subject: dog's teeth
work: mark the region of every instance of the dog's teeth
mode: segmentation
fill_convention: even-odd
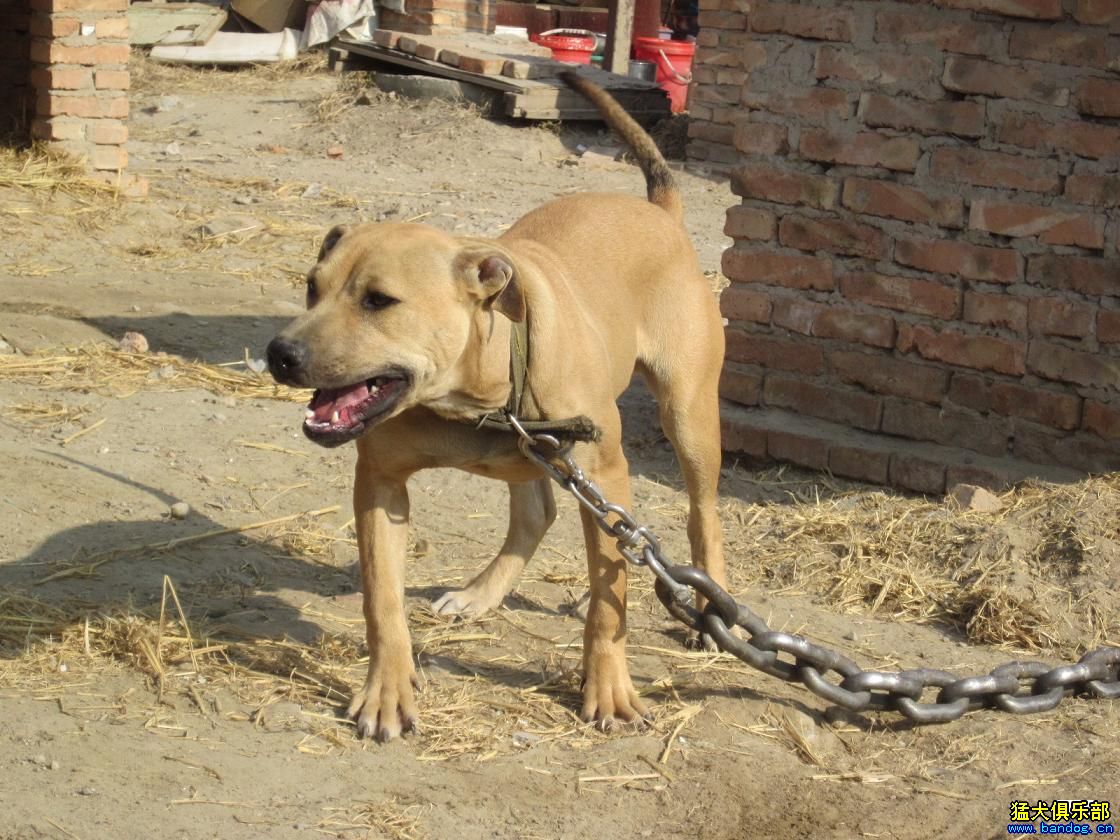
[[[331,423],[338,423],[340,419],[340,414],[338,411],[334,411],[331,417]]]
[[[310,409],[306,409],[305,415],[305,419],[309,420],[314,418],[315,414],[314,410]]]

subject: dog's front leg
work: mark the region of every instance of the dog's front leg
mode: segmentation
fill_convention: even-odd
[[[379,475],[360,455],[357,463],[354,498],[369,665],[365,684],[349,704],[348,715],[356,722],[359,736],[387,741],[415,727],[417,715],[414,692],[417,683],[404,607],[404,569],[408,539],[409,501],[404,478]]]
[[[628,670],[625,648],[626,637],[627,563],[618,550],[613,539],[600,530],[593,514],[581,507],[581,516],[587,551],[590,582],[590,598],[584,636],[584,679],[582,717],[587,722],[595,721],[604,731],[610,729],[616,720],[630,722],[646,716],[648,712],[633,686]],[[628,471],[625,459],[620,450],[610,465],[600,464],[592,477],[608,500],[629,508],[631,503]]]

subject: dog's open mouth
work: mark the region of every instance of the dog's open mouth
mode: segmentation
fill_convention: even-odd
[[[357,438],[379,419],[390,412],[409,388],[410,380],[406,374],[395,372],[372,378],[344,388],[316,390],[308,406],[303,428],[305,435],[313,441],[325,446],[337,446]]]

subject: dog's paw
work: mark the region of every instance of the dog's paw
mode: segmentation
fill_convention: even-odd
[[[620,724],[635,724],[641,728],[651,717],[648,708],[640,698],[631,681],[624,660],[618,661],[613,658],[600,660],[594,667],[589,668],[583,687],[583,704],[580,717],[586,722],[593,723],[602,731],[609,732]]]
[[[416,730],[418,716],[414,693],[418,683],[415,672],[410,672],[398,677],[371,673],[362,689],[355,694],[349,706],[347,714],[357,725],[357,733],[360,738],[375,738],[382,742],[387,742],[407,732]]]
[[[432,602],[432,609],[436,614],[448,616],[462,616],[467,617],[480,615],[498,606],[501,602],[504,595],[500,594],[496,596],[492,593],[483,589],[469,586],[461,590],[450,590]]]

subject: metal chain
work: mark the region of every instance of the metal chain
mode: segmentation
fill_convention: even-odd
[[[703,571],[693,566],[672,564],[665,558],[656,536],[621,506],[610,502],[574,462],[570,449],[549,434],[529,434],[515,416],[508,419],[519,435],[519,450],[553,480],[570,492],[593,517],[601,530],[616,540],[617,548],[630,563],[650,569],[656,578],[655,593],[673,617],[712,640],[716,646],[760,671],[786,681],[800,683],[825,700],[852,711],[895,710],[919,725],[954,721],[973,708],[992,707],[1018,714],[1043,712],[1053,709],[1069,694],[1088,694],[1101,699],[1120,699],[1120,647],[1102,647],[1086,652],[1077,663],[1051,667],[1040,661],[1011,661],[985,675],[961,678],[947,671],[926,668],[897,671],[864,670],[849,658],[798,635],[772,630],[763,619],[735,599]],[[708,601],[702,612],[691,606],[694,591]],[[923,702],[924,693],[937,688],[936,696]],[[749,638],[739,638],[733,628],[741,628]],[[838,676],[834,682],[825,678],[830,672]]]

